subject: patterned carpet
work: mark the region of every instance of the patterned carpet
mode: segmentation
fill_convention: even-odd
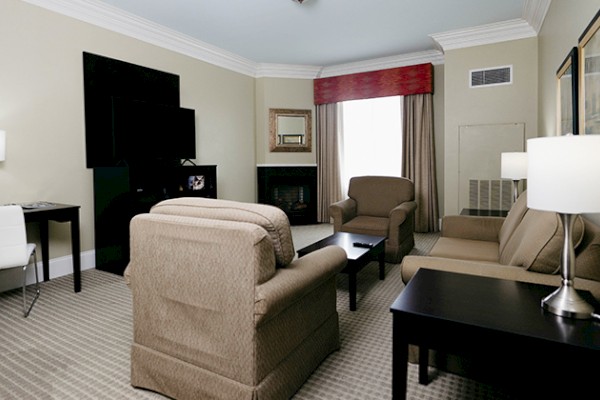
[[[42,284],[42,293],[30,316],[22,318],[20,290],[0,293],[0,351],[2,358],[0,365],[0,400],[15,399],[164,399],[162,395],[130,387],[129,381],[129,354],[132,336],[131,299],[130,292],[120,276],[93,269],[82,272],[82,292],[74,294],[72,276],[58,278]],[[391,315],[389,307],[403,288],[397,265],[387,264],[385,281],[378,280],[376,262],[359,272],[358,299],[358,310],[352,313],[348,309],[347,275],[340,275],[338,279],[338,309],[340,316],[341,349],[328,357],[293,398],[296,400],[328,399],[359,400],[391,398]],[[432,382],[427,386],[419,385],[416,366],[410,364],[408,399],[466,399],[505,398],[491,387],[444,372],[437,372]],[[296,250],[331,233],[331,225],[292,227]],[[436,235],[417,234],[414,254],[425,254],[436,239]]]

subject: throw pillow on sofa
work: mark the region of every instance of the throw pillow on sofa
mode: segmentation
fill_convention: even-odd
[[[506,265],[514,265],[521,266],[530,271],[549,274],[557,273],[559,269],[564,238],[562,223],[557,213],[529,209],[521,222],[509,239],[500,255],[500,263]],[[578,216],[574,224],[572,235],[575,247],[581,242],[584,232],[582,219]]]

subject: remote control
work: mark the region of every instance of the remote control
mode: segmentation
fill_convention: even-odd
[[[368,248],[372,248],[373,246],[373,244],[371,243],[355,242],[352,244],[356,247]]]

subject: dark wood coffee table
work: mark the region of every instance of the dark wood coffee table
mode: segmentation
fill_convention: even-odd
[[[342,232],[338,232],[311,245],[305,247],[297,251],[298,257],[301,257],[311,252],[330,245],[336,245],[341,247],[346,251],[348,263],[342,272],[347,273],[349,277],[349,285],[350,311],[356,311],[356,288],[357,284],[356,277],[358,272],[374,259],[377,259],[379,263],[379,280],[385,279],[385,263],[384,259],[385,255],[384,248],[386,238],[377,236],[359,234]],[[354,246],[355,242],[362,243],[369,243],[373,246],[368,248]]]
[[[392,393],[394,399],[406,399],[408,344],[419,345],[419,382],[425,385],[428,381],[428,349],[436,349],[480,361],[482,377],[512,389],[518,388],[518,395],[523,395],[523,390],[532,391],[526,398],[542,398],[543,393],[554,399],[560,391],[564,391],[565,398],[576,398],[594,389],[600,357],[600,323],[595,320],[579,320],[561,317],[542,310],[541,299],[554,291],[554,287],[420,268],[390,308],[393,315],[393,356]],[[586,291],[581,291],[582,296],[598,309],[598,302]]]

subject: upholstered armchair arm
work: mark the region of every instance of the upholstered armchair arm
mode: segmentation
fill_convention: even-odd
[[[350,197],[346,199],[330,205],[329,209],[330,215],[333,219],[334,227],[334,232],[338,232],[343,224],[347,222],[356,217],[357,207],[356,201]]]
[[[415,212],[417,205],[415,201],[408,201],[403,203],[402,203],[397,206],[390,211],[389,216],[390,222],[390,226],[398,226],[402,224],[409,216]]]
[[[347,262],[345,250],[338,246],[330,246],[315,251],[295,260],[285,268],[278,268],[275,274],[271,279],[256,287],[255,296],[255,324],[260,325],[287,308],[313,290],[331,279],[344,268]]]
[[[491,217],[469,216],[453,215],[443,217],[442,224],[441,236],[474,240],[495,241],[499,241],[499,233],[505,218],[499,217]]]
[[[391,243],[398,243],[399,239],[400,231],[400,226],[413,216],[416,209],[417,205],[415,201],[408,201],[400,204],[395,207],[390,211],[389,216],[389,231],[388,237]]]

